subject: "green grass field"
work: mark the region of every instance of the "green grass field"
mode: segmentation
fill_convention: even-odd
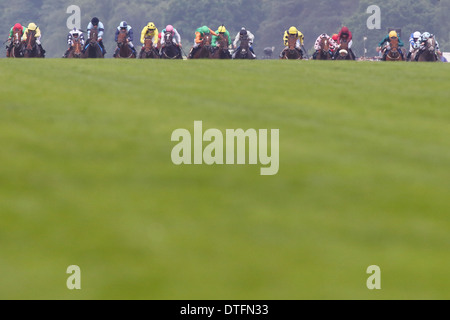
[[[236,299],[289,299],[450,299],[450,108],[450,64],[314,62],[310,61],[153,61],[9,60],[0,60],[0,299]],[[260,165],[220,166],[175,166],[171,160],[171,133],[180,127],[193,131],[194,120],[202,120],[204,129],[280,129],[280,170],[277,176],[260,176]],[[71,265],[81,266],[81,290],[68,291],[66,268]],[[368,290],[366,268],[371,265],[381,266],[381,290]]]

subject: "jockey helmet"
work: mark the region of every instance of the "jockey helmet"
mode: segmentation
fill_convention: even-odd
[[[13,29],[16,30],[22,30],[23,28],[21,24],[20,23],[16,23],[18,24],[15,24]]]
[[[30,23],[27,28],[28,30],[32,31],[36,31],[37,27],[38,26],[34,23]]]
[[[398,35],[396,31],[394,30],[392,30],[389,34],[389,38],[398,38]]]
[[[342,36],[349,36],[350,32],[351,31],[347,28],[349,27],[344,26],[344,28],[343,26],[340,32],[342,38]]]
[[[128,26],[128,25],[126,21],[122,21],[120,24],[120,28],[127,28]]]
[[[91,22],[94,26],[98,26],[99,22],[100,22],[98,18],[97,17],[93,17],[91,21]]]
[[[205,26],[204,25],[201,29],[201,32],[204,34],[210,33],[210,31],[209,27]]]
[[[414,31],[413,38],[416,39],[420,38],[421,34],[419,31],[416,31],[415,33]]]
[[[247,35],[247,30],[243,27],[240,31],[240,35],[242,36]]]
[[[432,35],[428,32],[425,32],[422,36],[423,40],[428,40],[431,36]]]
[[[218,30],[219,33],[225,33],[227,31],[225,27],[225,25],[224,27],[223,25],[219,27]]]
[[[298,31],[296,27],[291,27],[288,32],[289,34],[293,35],[297,35],[298,33]]]
[[[333,34],[332,39],[335,41],[339,40],[338,39],[338,34]]]
[[[153,22],[149,22],[147,26],[148,29],[151,30],[155,30],[156,28],[155,24]]]
[[[174,27],[171,25],[167,25],[166,27],[166,31],[169,32],[173,32],[174,31]]]
[[[73,36],[77,37],[79,34],[79,32],[77,28],[75,28],[77,27],[73,28],[73,34],[72,32]]]

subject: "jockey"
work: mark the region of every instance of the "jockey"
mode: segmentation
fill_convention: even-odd
[[[296,41],[296,45],[295,49],[303,56],[302,50],[301,47],[303,46],[304,40],[304,35],[295,27],[293,26],[288,29],[290,30],[286,30],[283,37],[283,41],[285,46],[285,48],[280,55],[280,59],[281,58],[285,57],[286,49],[288,49],[288,42],[289,36],[294,36],[298,39]]]
[[[324,33],[317,38],[314,46],[315,52],[313,55],[313,59],[315,59],[320,50],[322,49],[320,45],[322,39],[327,39],[329,42],[330,46],[329,48],[331,56],[333,56],[333,53],[336,46],[337,48],[337,44],[328,34]]]
[[[165,40],[163,36],[162,35],[166,33],[167,32],[171,33],[173,37],[173,40],[172,40],[175,45],[181,48],[182,46],[181,41],[181,37],[177,30],[171,25],[167,25],[165,29],[162,30],[161,34],[161,44],[164,48],[165,44]]]
[[[191,59],[194,55],[195,52],[199,47],[203,40],[204,35],[207,34],[212,34],[213,36],[217,36],[217,33],[216,33],[208,27],[206,26],[205,26],[198,28],[195,32],[195,36],[194,45],[191,49],[190,54],[189,52],[188,58]]]
[[[63,56],[63,58],[67,58],[69,53],[72,49],[73,41],[74,40],[80,39],[80,43],[83,49],[84,48],[85,42],[84,36],[82,32],[76,28],[74,28],[74,29],[70,31],[67,38],[67,42],[69,47],[68,49]]]
[[[232,42],[231,37],[229,32],[225,27],[223,24],[222,26],[220,26],[216,32],[217,35],[212,37],[212,47],[215,49],[217,46],[217,42],[219,34],[220,35],[224,35],[227,37],[228,41],[228,44],[229,48],[232,44]]]
[[[336,47],[337,47],[337,43],[339,36],[338,38],[338,34],[333,34],[331,38],[332,38],[332,40],[336,43]],[[336,48],[331,49],[332,51],[333,52],[334,52]]]
[[[233,43],[233,47],[236,49],[232,56],[233,58],[234,59],[236,55],[240,50],[241,49],[239,45],[239,47],[237,47],[237,43],[241,41],[244,37],[247,37],[249,40],[249,49],[254,58],[256,58],[256,56],[252,47],[255,36],[249,31],[244,27],[243,26],[238,34],[237,34]]]
[[[153,41],[154,47],[157,47],[158,43],[158,38],[159,32],[157,28],[153,22],[149,22],[143,29],[141,32],[141,36],[140,40],[143,45],[145,42],[145,38],[147,37],[151,37]]]
[[[133,30],[131,26],[125,21],[122,21],[118,27],[117,28],[115,35],[115,40],[116,44],[118,41],[118,37],[121,31],[123,30],[127,32],[127,36],[128,44],[133,53],[133,54],[137,56],[137,53],[133,43],[132,42],[134,37],[133,36]],[[120,49],[118,46],[115,51],[114,56],[115,58],[119,53]]]
[[[344,26],[344,28],[343,26],[338,34],[336,43],[338,44],[337,49],[339,49],[341,45],[341,43],[345,40],[348,44],[348,50],[351,57],[354,61],[356,58],[351,48],[352,46],[352,34],[348,27]],[[336,56],[339,52],[339,50],[336,50]]]
[[[11,50],[13,46],[14,42],[12,38],[14,34],[14,31],[19,31],[21,32],[19,41],[20,40],[21,40],[26,30],[26,27],[23,27],[20,23],[16,23],[10,30],[10,32],[9,37],[7,41],[10,41],[10,44],[6,47],[7,51],[7,57],[11,56],[10,55]]]
[[[172,34],[172,40],[173,44],[177,47],[180,57],[182,57],[181,48],[182,48],[181,37],[177,30],[171,25],[167,25],[165,29],[162,30],[161,35],[161,41],[160,39],[161,47],[164,48],[165,46],[165,37],[163,36],[166,32]]]
[[[91,34],[90,31],[95,27],[99,28],[98,29],[98,43],[103,51],[103,55],[105,55],[107,53],[102,40],[103,40],[104,31],[105,31],[103,23],[96,17],[93,17],[91,21],[87,26],[88,38],[89,39],[91,38]],[[86,46],[83,51],[84,52],[86,51],[87,47],[88,46]]]
[[[409,44],[410,42],[410,48],[407,56],[407,60],[410,60],[411,56],[412,53],[419,48],[420,44],[419,43],[419,39],[421,36],[421,34],[418,30],[410,35]]]
[[[400,38],[395,30],[392,30],[379,44],[377,51],[379,51],[383,50],[384,52],[382,59],[384,62],[386,59],[386,57],[390,48],[386,47],[385,49],[382,48],[385,43],[388,44],[390,44],[391,40],[396,39],[398,39],[398,46],[403,48],[404,44]],[[404,61],[404,58],[402,50],[398,50],[401,55]]]
[[[420,37],[417,43],[417,44],[419,48],[419,54],[416,55],[416,60],[417,62],[420,55],[420,54],[424,49],[425,51],[426,42],[427,42],[429,38],[434,38],[436,43],[436,54],[438,55],[439,61],[442,54],[440,50],[439,44],[435,38],[436,37],[432,34],[428,32],[424,32]]]
[[[43,57],[45,57],[45,55],[46,51],[43,48],[40,39],[41,41],[41,32],[38,26],[34,23],[30,23],[24,33],[22,40],[25,41],[27,40],[28,35],[29,31],[35,31],[35,33],[36,43]]]

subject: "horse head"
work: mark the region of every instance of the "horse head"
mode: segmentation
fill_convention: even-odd
[[[241,55],[245,56],[248,53],[249,49],[249,41],[250,41],[247,35],[245,35],[240,37],[240,41]]]
[[[323,52],[328,53],[330,50],[330,44],[328,39],[326,38],[322,38],[321,43],[321,48]]]
[[[429,38],[428,39],[426,43],[426,48],[429,52],[430,54],[434,54],[436,50],[436,42],[434,36]]]
[[[36,40],[35,36],[36,32],[37,31],[28,30],[28,33],[26,43],[26,50],[28,51],[32,51],[34,48]]]
[[[165,45],[166,47],[174,45],[173,44],[173,37],[172,32],[165,32],[164,37]]]
[[[92,44],[97,43],[98,39],[98,32],[99,34],[98,28],[99,27],[95,26],[90,30],[90,43]]]
[[[148,53],[153,49],[153,41],[151,37],[145,37],[144,44],[144,50],[147,54]]]
[[[212,41],[212,35],[209,33],[208,33],[204,35],[202,42],[202,46],[208,49],[210,49]]]
[[[79,37],[78,37],[74,39],[73,38],[72,45],[73,49],[73,53],[74,57],[80,58],[82,54],[82,47],[81,42]]]
[[[228,50],[228,37],[224,34],[219,34],[218,41],[218,47],[222,50]]]
[[[127,31],[123,29],[121,29],[118,36],[118,44],[119,48],[126,45],[128,41],[127,38]]]
[[[18,48],[21,46],[22,31],[20,30],[14,30],[13,35],[13,40],[14,38],[13,42],[15,47]]]
[[[297,41],[298,38],[294,35],[289,35],[288,40],[288,48],[291,50],[295,50]]]

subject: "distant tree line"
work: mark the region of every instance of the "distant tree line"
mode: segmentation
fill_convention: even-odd
[[[278,54],[283,48],[282,33],[291,26],[295,26],[305,34],[305,47],[311,51],[315,40],[321,33],[336,34],[343,25],[347,25],[354,34],[354,51],[359,56],[364,55],[364,44],[368,51],[367,55],[374,55],[377,43],[386,35],[388,28],[392,27],[402,29],[403,41],[407,42],[410,33],[417,30],[422,32],[427,31],[435,33],[442,49],[450,50],[450,1],[428,0],[343,0],[339,1],[319,0],[311,1],[301,0],[168,0],[163,2],[155,0],[126,1],[108,0],[16,0],[0,2],[0,26],[4,36],[3,41],[7,39],[10,28],[17,22],[24,24],[34,22],[38,24],[43,34],[42,41],[49,57],[60,57],[66,49],[67,21],[70,16],[66,11],[69,6],[74,5],[81,7],[81,25],[84,30],[93,16],[98,16],[106,28],[105,44],[110,54],[114,49],[114,32],[120,21],[125,20],[135,29],[135,45],[139,44],[140,31],[151,20],[162,30],[167,24],[173,24],[181,34],[185,48],[191,46],[196,28],[205,24],[215,30],[223,23],[233,36],[244,26],[255,34],[255,49],[260,55],[265,47],[275,47]],[[381,10],[381,29],[367,29],[367,19],[371,16],[367,12],[367,8],[372,5],[378,5]]]

